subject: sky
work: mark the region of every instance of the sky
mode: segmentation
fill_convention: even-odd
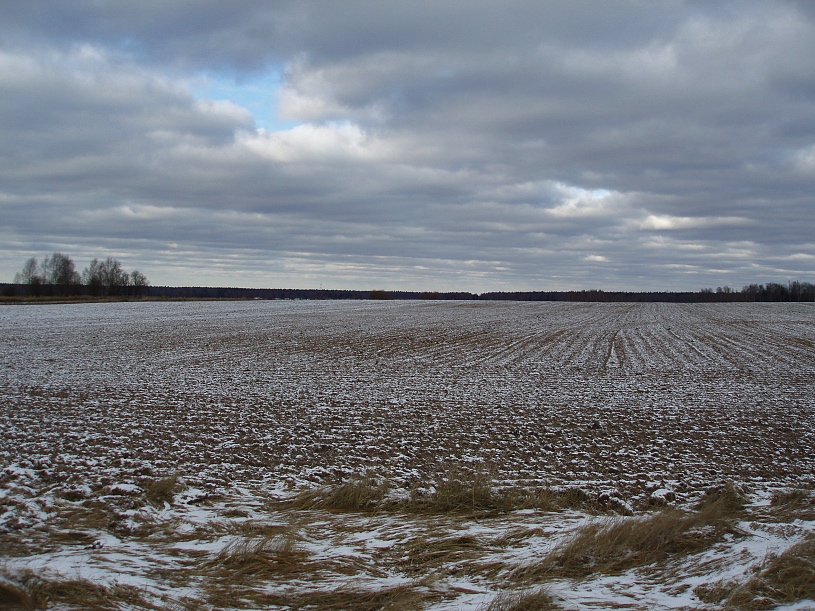
[[[0,0],[0,281],[10,282],[28,258],[59,252],[71,255],[80,271],[94,258],[116,257],[127,270],[140,269],[154,285],[465,291],[540,290],[684,290],[794,280],[815,282],[815,2],[787,0],[561,0],[319,0],[44,1]]]

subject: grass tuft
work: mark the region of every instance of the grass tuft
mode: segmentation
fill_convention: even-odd
[[[4,573],[0,577],[0,609],[23,609],[27,611],[32,611],[46,608],[48,598],[43,589],[42,584],[33,574],[29,573],[14,577],[10,576]]]
[[[704,515],[706,519],[721,519],[727,517],[735,517],[742,513],[747,502],[746,494],[731,482],[729,482],[722,486],[708,490],[696,506],[697,511]]]
[[[594,513],[605,512],[606,508],[582,489],[574,488],[558,491],[548,488],[496,487],[490,474],[482,471],[467,475],[454,475],[437,483],[429,494],[417,488],[413,491],[404,509],[421,512],[436,513],[501,513],[529,509],[544,511],[559,511],[567,509],[576,509]]]
[[[179,487],[178,476],[179,475],[175,474],[167,477],[151,481],[144,486],[146,499],[154,506],[162,506],[165,502],[172,504],[175,490]]]
[[[344,482],[338,485],[302,490],[293,498],[282,503],[284,507],[306,510],[322,510],[340,512],[398,511],[412,513],[450,514],[499,513],[530,509],[542,511],[558,511],[573,509],[593,513],[607,513],[614,508],[613,504],[603,503],[582,489],[574,488],[555,490],[548,488],[496,487],[491,475],[484,471],[472,473],[454,473],[433,483],[414,487],[406,498],[399,499],[388,495],[391,489],[388,482],[369,475]]]
[[[550,594],[544,589],[540,589],[530,592],[504,592],[495,597],[483,611],[553,611],[560,608],[554,602]]]
[[[279,606],[295,610],[304,609],[319,609],[327,611],[411,611],[422,608],[428,603],[438,601],[441,597],[440,593],[421,587],[417,584],[403,584],[396,586],[373,590],[355,589],[344,587],[326,591],[320,590],[294,592],[290,594],[275,594],[266,596],[263,602],[267,605]]]
[[[735,589],[727,600],[725,608],[749,610],[770,609],[782,604],[815,598],[815,537],[811,537],[792,546],[778,556],[771,559],[745,584]]]
[[[289,535],[276,535],[253,539],[239,539],[229,544],[218,553],[216,557],[204,565],[220,577],[233,581],[238,581],[247,576],[262,578],[301,572],[308,556],[306,552],[298,548],[295,539]]]
[[[117,584],[108,587],[85,579],[41,579],[32,572],[28,571],[14,578],[0,574],[0,609],[13,609],[36,610],[45,609],[53,605],[59,608],[64,607],[73,609],[94,610],[121,609],[123,605],[132,608],[156,610],[164,608],[152,604],[145,595],[145,590],[133,586]]]
[[[493,493],[492,478],[487,473],[477,472],[469,476],[454,475],[449,478],[438,481],[429,493],[419,489],[414,489],[407,504],[408,508],[418,511],[433,513],[457,513],[491,511],[499,510],[505,508],[505,496]]]
[[[730,597],[739,586],[738,582],[731,580],[720,580],[713,583],[700,584],[693,589],[693,592],[703,603],[719,605],[725,600]]]
[[[405,559],[406,563],[400,567],[404,570],[415,573],[425,573],[443,566],[453,569],[450,565],[464,560],[468,560],[477,556],[479,552],[484,550],[476,538],[468,535],[462,535],[427,541],[426,537],[419,537],[410,542]]]
[[[323,487],[311,490],[304,490],[287,503],[291,507],[297,509],[316,509],[332,511],[370,511],[380,508],[389,488],[387,481],[379,481],[373,476],[367,475],[362,478],[349,481],[335,487]]]
[[[539,563],[522,567],[516,570],[515,577],[523,580],[560,577],[567,578],[582,578],[596,572],[611,574],[617,574],[632,568],[650,565],[675,555],[695,553],[707,548],[728,532],[734,532],[731,518],[736,506],[729,493],[704,504],[699,511],[688,514],[675,509],[667,509],[643,518],[619,518],[593,523],[578,529],[574,535]]]
[[[796,519],[807,520],[811,520],[815,519],[815,497],[810,490],[796,489],[774,493],[771,498],[771,511],[785,521],[792,521]]]

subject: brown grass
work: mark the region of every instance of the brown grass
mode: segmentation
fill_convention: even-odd
[[[172,504],[174,496],[174,492],[179,488],[178,475],[176,474],[170,476],[148,482],[144,487],[146,499],[154,506],[162,506],[166,503]]]
[[[543,511],[558,511],[573,509],[594,513],[608,512],[610,508],[578,487],[559,491],[548,488],[497,487],[488,471],[471,473],[455,473],[429,484],[413,487],[407,498],[399,499],[387,496],[391,488],[388,482],[370,475],[347,481],[335,486],[327,486],[300,491],[294,498],[283,503],[286,508],[351,512],[398,511],[407,513],[456,514],[478,514],[501,513],[527,509]]]
[[[32,611],[46,608],[48,597],[43,588],[43,583],[31,571],[18,575],[12,576],[4,569],[0,575],[0,609],[23,609],[27,611]]]
[[[216,557],[204,565],[213,576],[232,582],[240,582],[247,577],[260,578],[268,578],[300,572],[304,570],[308,554],[297,547],[297,543],[291,534],[249,539],[239,539],[229,544],[218,553]]]
[[[328,611],[414,611],[443,598],[441,594],[420,584],[405,584],[387,588],[372,590],[353,589],[345,587],[327,591],[302,591],[289,594],[277,594],[264,596],[263,602],[267,605],[275,605],[295,610],[310,608]]]
[[[506,509],[506,497],[499,494],[494,493],[491,476],[485,473],[477,472],[469,476],[465,475],[454,475],[448,478],[438,481],[429,493],[417,488],[412,491],[409,501],[405,504],[405,508],[415,511],[434,513],[459,513],[493,511]]]
[[[771,511],[774,515],[783,520],[789,522],[796,519],[809,520],[815,519],[815,497],[811,490],[797,489],[774,493],[771,498]]]
[[[720,580],[715,582],[707,584],[702,584],[697,586],[693,589],[693,593],[703,602],[710,604],[714,604],[718,605],[731,596],[734,591],[739,586],[738,582],[731,580]]]
[[[577,530],[574,535],[539,563],[519,568],[514,575],[521,580],[562,577],[567,578],[581,578],[596,572],[615,574],[637,567],[644,567],[664,560],[670,556],[695,553],[707,548],[728,532],[734,532],[733,520],[743,507],[744,499],[734,487],[727,487],[705,498],[699,505],[699,510],[688,514],[675,509],[667,509],[643,518],[618,518],[590,524]]]
[[[49,608],[52,604],[73,609],[81,609],[90,611],[121,609],[123,605],[133,608],[158,611],[166,607],[154,605],[147,599],[145,590],[133,586],[117,584],[109,586],[94,583],[85,579],[45,579],[28,570],[12,577],[6,570],[0,576],[0,609],[20,609],[31,611]]]
[[[443,566],[447,567],[451,572],[456,570],[452,565],[457,562],[474,558],[484,551],[478,540],[471,536],[465,535],[461,536],[449,537],[433,540],[429,540],[425,537],[416,538],[408,544],[408,551],[404,561],[399,568],[410,573],[427,573]]]
[[[744,493],[735,485],[731,481],[724,485],[708,490],[696,505],[697,511],[709,518],[713,518],[717,519],[726,516],[735,516],[740,514],[743,510],[746,504],[747,500]]]
[[[379,481],[374,477],[368,475],[359,479],[352,480],[335,487],[323,487],[311,490],[304,490],[287,503],[290,507],[298,509],[315,509],[331,511],[371,511],[381,508],[389,487],[387,481]]]
[[[430,493],[422,492],[419,487],[412,492],[409,501],[403,505],[403,509],[421,512],[438,513],[503,513],[527,509],[543,511],[561,511],[567,509],[576,509],[594,513],[604,512],[608,509],[581,488],[570,488],[559,491],[550,488],[502,487],[495,486],[492,476],[485,472],[477,472],[472,474],[458,475],[437,482]]]
[[[561,609],[554,602],[551,596],[545,589],[540,589],[530,592],[505,592],[500,594],[491,601],[489,605],[484,608],[484,611],[547,611]]]
[[[129,585],[116,584],[111,586],[97,584],[85,579],[71,579],[67,580],[52,580],[44,581],[41,587],[42,595],[46,597],[48,603],[66,605],[71,608],[93,611],[98,610],[119,610],[124,605],[141,609],[160,610],[165,607],[152,604],[145,595],[145,590]]]
[[[725,608],[751,610],[770,609],[782,604],[815,598],[815,537],[811,537],[790,547],[780,555],[771,559],[752,577],[743,585],[735,589],[728,597]]]

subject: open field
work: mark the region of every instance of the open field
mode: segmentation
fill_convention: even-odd
[[[704,609],[815,608],[815,307],[808,304],[605,304],[486,302],[224,302],[15,305],[0,309],[0,606],[66,609],[542,609]]]

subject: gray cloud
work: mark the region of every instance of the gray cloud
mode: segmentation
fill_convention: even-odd
[[[157,283],[316,286],[464,290],[576,288],[679,289],[815,276],[812,195],[815,191],[815,16],[807,3],[787,2],[513,2],[177,2],[149,7],[137,2],[0,3],[0,216],[0,272],[10,279],[27,257],[62,249],[79,259],[116,253]],[[268,104],[277,103],[285,127],[261,131],[240,101],[196,99],[194,83],[202,77],[241,84],[273,70],[281,74],[281,89],[268,92]]]

